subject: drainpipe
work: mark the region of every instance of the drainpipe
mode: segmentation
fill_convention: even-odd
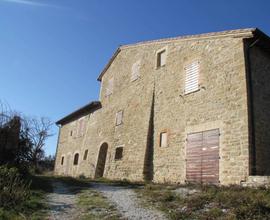
[[[257,174],[256,163],[256,153],[255,128],[254,113],[253,90],[253,86],[252,79],[253,81],[252,75],[251,68],[250,49],[256,45],[259,41],[260,39],[258,38],[253,41],[254,42],[249,42],[248,40],[244,40],[245,42],[246,47],[245,48],[246,68],[247,76],[248,82],[247,80],[248,96],[249,112],[249,116],[250,132],[251,138],[250,142],[251,146],[250,151],[251,149],[251,155],[250,153],[251,159],[252,157],[251,164],[250,175],[255,175]]]

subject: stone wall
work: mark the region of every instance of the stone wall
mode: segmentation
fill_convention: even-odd
[[[270,54],[264,51],[259,47],[255,46],[250,49],[250,60],[252,79],[253,94],[252,101],[253,99],[254,113],[255,139],[256,163],[256,175],[270,175],[270,128],[269,124],[270,120],[270,66]]]
[[[188,41],[175,43],[168,46],[168,52],[167,63],[165,67],[154,71],[156,85],[155,90],[156,102],[155,100],[154,139],[154,181],[159,182],[177,182],[184,183],[186,175],[186,142],[187,134],[207,130],[220,128],[220,182],[223,184],[239,184],[241,180],[244,180],[248,174],[248,129],[247,106],[244,57],[243,54],[243,45],[241,39],[224,38],[223,39]],[[184,69],[185,65],[196,59],[200,61],[200,90],[196,92],[184,95],[185,73]],[[165,130],[169,133],[168,147],[164,148],[159,147],[159,134]],[[154,49],[159,49],[160,46]]]
[[[249,165],[248,118],[245,64],[242,38],[228,37],[221,37],[161,42],[131,46],[124,46],[109,67],[102,79],[100,97],[102,108],[87,116],[87,129],[85,135],[74,139],[69,137],[69,132],[76,123],[72,122],[62,126],[58,149],[56,164],[56,173],[58,174],[94,176],[99,149],[105,141],[109,146],[104,176],[108,178],[115,179],[144,180],[146,174],[153,177],[154,182],[167,182],[184,183],[186,179],[186,138],[188,133],[220,128],[220,183],[225,184],[238,184],[248,176]],[[185,95],[184,90],[185,77],[184,66],[195,59],[200,61],[200,90],[196,92]],[[80,153],[79,165],[73,166],[60,165],[62,155],[73,157],[76,152]],[[166,66],[156,69],[156,52],[165,47],[167,51]],[[168,131],[168,146],[164,148],[159,147],[159,136],[162,131]],[[115,150],[117,146],[123,146],[123,160],[114,160]],[[120,109],[124,111],[122,124],[117,127],[115,123],[116,114]],[[140,65],[138,79],[132,78],[132,66],[139,61]],[[113,78],[113,89],[112,94],[106,96],[106,90]],[[82,160],[84,149],[89,149],[87,161]]]

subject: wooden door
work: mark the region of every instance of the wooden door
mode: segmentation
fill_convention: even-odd
[[[201,172],[202,164],[201,156],[202,152],[203,136],[202,132],[198,132],[200,133],[189,134],[187,138],[187,144],[186,155],[187,153],[186,173],[187,181],[190,182],[198,182],[198,183],[202,182],[202,170]]]
[[[212,130],[203,132],[203,138],[202,157],[202,183],[207,183],[218,184],[219,182],[219,129],[214,129],[216,130]]]
[[[186,167],[186,177],[188,182],[199,183],[210,183],[215,184],[219,183],[219,128],[214,130],[206,131],[190,134],[188,134],[187,139],[186,156],[187,160]]]

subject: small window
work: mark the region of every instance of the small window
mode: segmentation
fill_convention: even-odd
[[[85,150],[83,159],[86,160],[88,155],[88,150],[89,149]]]
[[[73,135],[73,131],[71,129],[70,134],[71,137]]]
[[[113,92],[113,78],[111,78],[108,82],[108,84],[106,90],[106,96],[110,96]]]
[[[186,94],[199,90],[199,62],[197,61],[195,61],[185,67],[186,76],[185,83],[185,94]]]
[[[62,156],[61,161],[61,165],[65,164],[64,163],[64,156]]]
[[[160,147],[167,147],[168,143],[167,144],[168,140],[168,136],[167,132],[163,132],[161,133],[160,134]]]
[[[77,123],[77,137],[83,136],[85,131],[86,123],[84,118],[82,118],[78,120]]]
[[[78,165],[79,158],[79,154],[77,152],[74,156],[74,160],[73,165]]]
[[[121,125],[123,122],[123,111],[120,111],[116,113],[116,126]]]
[[[157,53],[157,68],[164,66],[165,66],[166,62],[166,50],[165,49]]]
[[[123,156],[123,147],[117,147],[115,151],[115,160],[121,160]]]
[[[132,65],[131,76],[131,81],[133,81],[137,80],[140,76],[140,72],[141,60],[138,60],[137,62]]]

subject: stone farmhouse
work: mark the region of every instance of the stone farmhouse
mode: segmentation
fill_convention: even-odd
[[[145,180],[163,183],[182,183],[189,182],[223,184],[241,184],[253,176],[266,176],[270,174],[270,38],[258,29],[252,28],[155,40],[120,46],[115,52],[97,79],[101,83],[99,101],[94,101],[61,119],[56,124],[60,127],[56,157],[55,175],[82,176],[94,178],[125,179],[132,181],[141,181]]]

